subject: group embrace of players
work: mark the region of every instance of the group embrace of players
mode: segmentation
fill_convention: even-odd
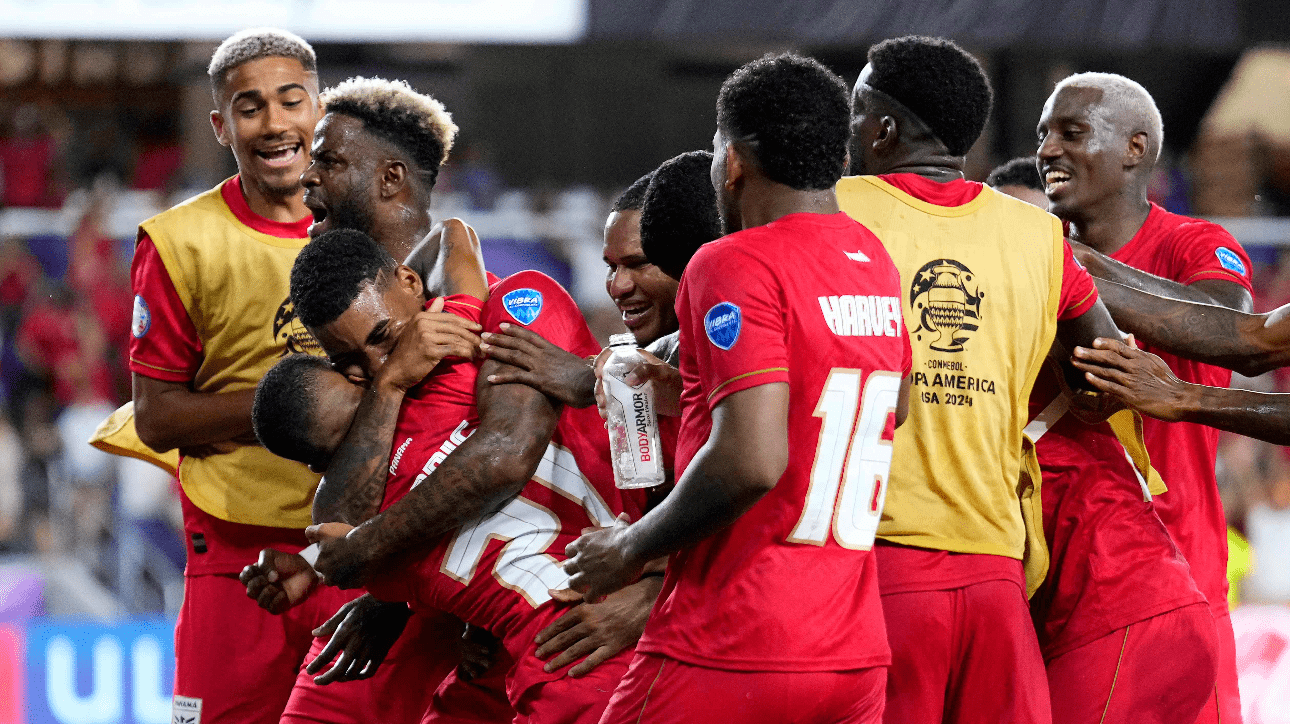
[[[1230,373],[1279,364],[1290,339],[1282,314],[1250,315],[1249,257],[1222,228],[1149,205],[1145,187],[1163,142],[1160,116],[1146,91],[1124,77],[1082,73],[1059,83],[1038,119],[1038,157],[1002,169],[985,185],[963,179],[964,156],[984,129],[993,98],[986,74],[970,55],[947,40],[908,36],[875,44],[853,89],[814,60],[788,53],[738,68],[720,88],[713,149],[671,158],[619,196],[604,228],[607,289],[646,356],[627,381],[653,384],[672,484],[646,491],[617,489],[598,403],[598,344],[566,290],[534,270],[499,279],[483,268],[478,237],[462,220],[432,221],[430,195],[457,130],[443,104],[399,81],[356,77],[320,93],[312,48],[289,32],[256,29],[229,37],[212,57],[213,129],[237,159],[240,174],[142,224],[134,262],[133,424],[117,431],[119,450],[179,450],[188,557],[185,598],[176,631],[175,722],[940,722],[1233,722],[1241,717],[1225,583],[1226,531],[1213,471],[1218,426],[1276,440],[1286,433],[1281,397],[1225,390]],[[1121,329],[1160,349],[1160,358],[1137,348]]]

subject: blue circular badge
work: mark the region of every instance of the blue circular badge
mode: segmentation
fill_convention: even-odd
[[[150,327],[151,318],[149,309],[147,304],[141,295],[136,294],[134,298],[131,327],[131,332],[135,338],[142,338],[148,331]]]
[[[742,319],[741,309],[736,305],[726,302],[721,302],[709,309],[704,318],[705,331],[711,343],[723,350],[729,350],[737,341],[741,331]]]

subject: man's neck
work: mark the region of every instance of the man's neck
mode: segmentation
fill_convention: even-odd
[[[911,158],[894,164],[878,175],[905,173],[912,173],[941,183],[964,179],[965,175],[963,169],[964,157],[939,156]]]
[[[403,206],[390,220],[383,224],[378,222],[373,229],[373,236],[395,259],[405,260],[415,247],[423,240],[433,227],[428,209],[417,210]]]
[[[243,197],[251,211],[262,218],[279,223],[293,223],[299,221],[310,214],[309,209],[303,204],[303,187],[299,187],[290,195],[282,196],[270,193],[244,176],[240,185]]]
[[[1070,223],[1070,238],[1086,245],[1101,253],[1108,255],[1116,253],[1132,240],[1146,221],[1151,208],[1144,192],[1129,192],[1126,188],[1126,193],[1107,198],[1078,213],[1069,214],[1067,219]]]
[[[767,224],[787,215],[797,213],[834,214],[840,211],[833,188],[818,190],[799,190],[777,183],[765,181],[751,185],[746,189],[740,203],[742,227],[746,229]]]

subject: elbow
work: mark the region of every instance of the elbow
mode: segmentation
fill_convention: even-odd
[[[179,446],[171,433],[173,428],[157,418],[157,413],[144,397],[136,400],[135,405],[134,421],[137,435],[140,441],[156,452],[166,452]]]
[[[749,464],[742,472],[740,477],[744,482],[743,488],[751,495],[758,499],[770,492],[775,487],[786,471],[788,462],[787,450],[781,451],[765,451],[760,455],[751,457]]]

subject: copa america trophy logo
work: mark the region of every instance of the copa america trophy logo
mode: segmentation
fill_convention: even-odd
[[[964,344],[979,327],[981,301],[984,295],[975,282],[975,275],[964,265],[952,259],[937,259],[922,266],[916,274],[910,290],[910,305],[920,323],[912,333],[916,340],[922,341],[926,337],[931,350],[943,352],[958,352],[964,350]]]

